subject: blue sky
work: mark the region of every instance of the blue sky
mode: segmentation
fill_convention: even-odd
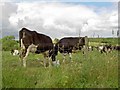
[[[104,7],[111,7],[113,4],[113,2],[80,2],[80,4],[87,5],[87,6],[91,6]]]
[[[109,1],[109,0],[85,0],[83,1],[83,0],[10,0],[10,1],[9,0],[2,0],[6,2],[16,2],[19,3],[19,2],[43,2],[44,1],[44,2],[61,2],[61,3],[83,4],[83,5],[87,5],[87,6],[97,6],[97,7],[111,7],[113,5],[114,2],[112,2],[112,0]],[[114,1],[114,0],[113,1]]]

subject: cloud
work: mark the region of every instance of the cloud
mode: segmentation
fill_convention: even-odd
[[[10,19],[9,17],[9,22],[15,27],[28,27],[32,29],[37,29],[37,31],[49,34],[49,32],[53,32],[53,35],[50,36],[57,37],[56,34],[57,33],[61,33],[59,34],[66,33],[66,36],[72,33],[76,34],[79,32],[77,31],[80,27],[81,28],[83,22],[84,22],[88,19],[93,17],[97,17],[97,14],[92,10],[94,9],[89,9],[88,7],[81,5],[75,5],[59,3],[19,3],[18,6],[17,13],[15,13],[11,14]]]
[[[17,36],[18,32],[17,34],[16,27],[12,26],[10,22],[9,23],[9,19],[12,13],[15,13],[17,9],[17,5],[13,3],[1,3],[0,6],[2,8],[2,12],[0,12],[1,13],[0,16],[0,21],[2,21],[1,24],[2,31],[2,35],[3,37],[7,35],[12,35]],[[1,37],[1,36],[0,35],[0,37]]]
[[[66,36],[77,36],[79,35],[79,31],[81,30],[81,34],[82,36],[86,35],[91,36],[91,34],[95,33],[100,34],[104,36],[111,36],[111,29],[117,29],[117,22],[118,18],[116,18],[118,15],[117,10],[109,10],[105,8],[105,7],[98,10],[99,9],[95,7],[91,7],[79,4],[65,3],[55,3],[43,2],[39,3],[35,2],[31,3],[26,2],[22,3],[5,3],[3,7],[4,7],[3,17],[4,27],[8,27],[3,30],[4,34],[12,34],[16,35],[17,38],[18,36],[18,32],[22,27],[26,27],[31,30],[35,30],[41,33],[43,33],[52,37],[53,38],[60,38]],[[100,30],[104,32],[101,34]],[[87,22],[89,24],[84,24]],[[7,30],[11,30],[11,32],[9,31]],[[106,33],[108,34],[103,34]]]
[[[97,18],[92,18],[88,20],[88,25],[87,25],[83,27],[83,31],[86,32],[84,31],[90,32],[90,31],[94,33],[92,34],[97,33],[98,35],[105,36],[103,37],[108,36],[112,36],[112,33],[111,33],[113,29],[116,33],[118,29],[118,11],[116,10],[111,10],[111,12],[108,10],[104,11],[106,10],[102,9],[104,12],[103,14],[103,11],[100,15],[99,13]]]

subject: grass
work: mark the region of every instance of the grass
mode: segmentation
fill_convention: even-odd
[[[114,52],[107,54],[109,55],[101,54],[97,51],[89,51],[87,57],[80,52],[75,53],[72,55],[73,59],[73,62],[70,62],[70,60],[68,56],[66,56],[66,60],[65,63],[61,63],[63,59],[61,54],[59,54],[57,58],[60,60],[61,65],[58,67],[54,66],[45,68],[43,66],[40,62],[43,60],[43,56],[41,55],[36,55],[30,54],[27,61],[27,67],[25,68],[20,66],[20,64],[18,56],[12,56],[9,51],[3,51],[2,58],[3,62],[2,60],[2,87],[5,88],[118,88],[118,58],[117,51],[112,51]]]
[[[105,44],[118,45],[118,44],[120,40],[119,41],[120,38],[89,38],[90,45],[94,45],[94,43],[98,45],[101,44]]]

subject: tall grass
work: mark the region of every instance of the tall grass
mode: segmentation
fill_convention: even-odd
[[[21,67],[20,64],[18,56],[13,56],[9,54],[11,53],[7,51],[3,51],[2,59],[3,57],[2,66],[3,67],[2,74],[2,82],[3,88],[117,88],[118,86],[118,58],[117,51],[112,51],[114,52],[107,54],[109,55],[101,54],[97,51],[92,52],[92,51],[88,53],[87,57],[80,52],[76,53],[75,52],[72,56],[73,61],[72,63],[67,55],[65,63],[62,62],[63,59],[61,54],[58,55],[57,59],[59,59],[61,64],[59,67],[53,66],[45,68],[44,68],[42,63],[40,62],[44,59],[42,55],[36,55],[30,54],[27,61],[27,68]]]

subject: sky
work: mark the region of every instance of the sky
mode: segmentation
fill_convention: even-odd
[[[92,1],[92,2],[86,0],[86,2],[80,2],[80,0],[40,0],[13,0],[3,0],[0,4],[0,8],[2,8],[1,12],[0,13],[0,27],[1,31],[0,33],[2,33],[0,37],[3,37],[9,35],[14,35],[17,40],[19,36],[18,34],[20,30],[24,27],[30,29],[28,30],[36,31],[40,33],[45,34],[49,36],[53,39],[55,38],[72,37],[76,37],[80,35],[80,36],[97,37],[112,37],[112,30],[114,30],[114,36],[116,36],[116,32],[118,29],[118,2],[112,2],[116,0],[112,0],[109,2],[105,2],[105,0],[101,2],[97,2],[93,0]]]

